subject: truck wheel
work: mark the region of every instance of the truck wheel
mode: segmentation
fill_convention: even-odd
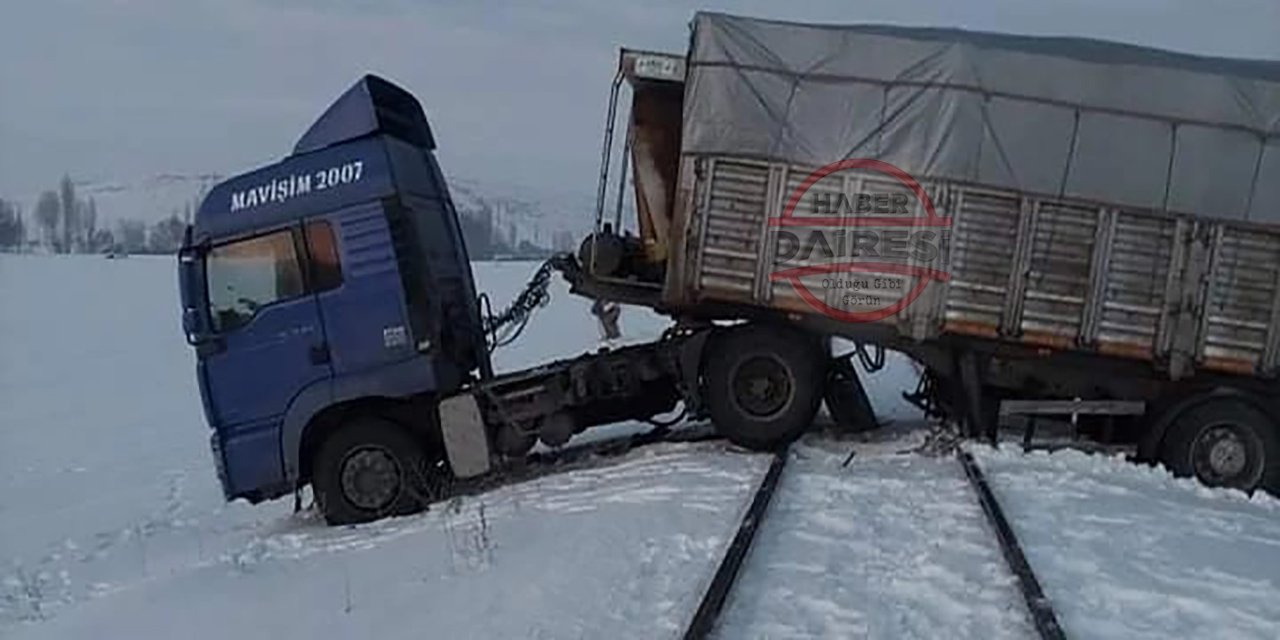
[[[390,515],[404,515],[418,511],[440,496],[449,473],[441,460],[433,460],[407,432],[393,423],[374,417],[364,417],[347,424],[324,441],[317,452],[312,467],[312,483],[317,502],[327,522],[332,525],[366,522]]]
[[[1195,477],[1208,486],[1220,486],[1252,491],[1259,488],[1280,489],[1280,441],[1275,424],[1267,413],[1244,400],[1236,398],[1222,398],[1209,400],[1185,410],[1171,422],[1162,444],[1160,456],[1165,465],[1178,476]]]
[[[748,324],[716,337],[710,344],[705,379],[707,408],[718,431],[733,443],[755,450],[772,450],[794,441],[810,426],[821,401],[824,387],[826,356],[812,337],[791,329]]]

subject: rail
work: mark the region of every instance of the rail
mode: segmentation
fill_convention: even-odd
[[[748,556],[760,524],[765,517],[788,457],[787,450],[783,449],[775,455],[769,468],[757,489],[750,505],[743,516],[736,534],[728,547],[683,636],[684,640],[700,640],[707,637],[714,629],[720,614],[734,585],[743,563]]]
[[[1034,626],[1043,640],[1062,640],[1066,637],[1056,617],[1051,603],[1045,594],[996,498],[976,461],[968,451],[960,451],[957,456],[987,518],[995,533],[1005,560],[1017,579],[1022,596],[1031,615]]]

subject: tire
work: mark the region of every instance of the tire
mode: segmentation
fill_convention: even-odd
[[[393,515],[405,515],[419,511],[444,495],[450,473],[440,458],[429,456],[423,446],[400,426],[377,417],[362,417],[350,422],[328,437],[317,450],[312,467],[312,483],[316,500],[327,523],[337,525],[366,522]]]
[[[825,381],[827,355],[812,336],[784,327],[757,325],[746,325],[731,329],[713,338],[704,369],[705,399],[710,416],[718,432],[735,444],[754,450],[774,450],[793,442],[811,425],[822,398]]]
[[[1171,422],[1164,436],[1160,450],[1161,461],[1177,476],[1196,478],[1206,485],[1236,488],[1249,492],[1259,489],[1280,490],[1280,437],[1275,423],[1267,412],[1244,399],[1226,397],[1210,399],[1181,411]]]

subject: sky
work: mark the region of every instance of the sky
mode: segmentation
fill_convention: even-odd
[[[802,21],[945,26],[1029,34],[1090,36],[1211,55],[1280,59],[1280,0],[865,0],[702,2],[665,0],[532,2],[389,0],[1,0],[0,5],[0,196],[31,206],[40,191],[54,186],[62,173],[90,183],[138,184],[162,175],[234,174],[286,156],[297,138],[328,103],[367,71],[384,75],[415,93],[428,111],[446,173],[556,196],[593,194],[609,87],[619,46],[682,52],[687,44],[689,19],[700,9]]]

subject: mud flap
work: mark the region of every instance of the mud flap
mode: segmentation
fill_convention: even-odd
[[[466,478],[482,475],[491,469],[490,448],[485,424],[474,395],[467,393],[443,399],[438,406],[438,415],[447,457],[454,474],[457,478]]]
[[[824,396],[829,413],[840,430],[852,433],[874,430],[880,426],[861,380],[855,367],[849,357],[832,361]]]

